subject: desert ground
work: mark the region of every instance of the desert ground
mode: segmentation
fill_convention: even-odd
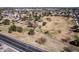
[[[72,17],[66,18],[68,17],[58,16],[46,16],[40,19],[42,19],[42,22],[37,22],[39,26],[40,25],[39,27],[35,28],[35,32],[34,30],[35,34],[33,35],[29,35],[27,34],[29,29],[31,29],[27,27],[24,23],[24,22],[20,24],[18,23],[14,23],[17,25],[22,27],[23,28],[23,32],[22,33],[16,32],[8,33],[7,31],[9,26],[8,25],[0,26],[0,30],[3,30],[1,32],[5,34],[6,32],[7,34],[5,35],[8,35],[9,37],[9,35],[14,38],[16,38],[16,39],[21,41],[25,43],[27,43],[39,48],[43,49],[47,51],[55,51],[53,52],[57,51],[55,52],[60,51],[64,51],[64,48],[69,48],[70,49],[74,47],[75,46],[73,46],[67,43],[71,40],[73,40],[74,36],[78,34],[77,32],[77,34],[73,32],[69,31],[70,27],[72,27],[75,23],[73,18]],[[40,43],[39,40],[41,38],[45,39],[43,43]],[[45,26],[42,26],[43,22],[47,23],[45,24],[43,25]]]

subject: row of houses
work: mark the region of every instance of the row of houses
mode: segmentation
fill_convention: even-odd
[[[28,16],[26,15],[37,13],[39,15],[43,15],[41,14],[50,12],[52,16],[53,15],[57,16],[55,15],[60,16],[70,16],[74,17],[74,14],[78,14],[77,15],[79,14],[79,9],[74,9],[62,8],[58,8],[44,9],[21,9],[17,8],[19,9],[15,8],[17,9],[10,9],[12,10],[8,9],[4,10],[2,13],[2,15],[4,19],[15,20],[19,20],[24,16]]]

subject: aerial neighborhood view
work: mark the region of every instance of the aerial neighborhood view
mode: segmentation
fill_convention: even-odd
[[[5,7],[7,8],[3,7],[5,8],[0,8],[0,52],[78,52],[79,50],[79,8],[74,7],[72,8],[68,7],[70,8],[66,8],[50,7],[24,7],[20,8],[16,7],[17,8],[11,7]]]

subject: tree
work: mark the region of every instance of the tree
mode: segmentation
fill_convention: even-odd
[[[10,25],[10,20],[6,19],[2,22],[4,25]]]

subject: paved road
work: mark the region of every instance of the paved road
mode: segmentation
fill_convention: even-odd
[[[28,52],[43,52],[44,50],[38,48],[28,44],[26,44],[22,42],[18,41],[15,39],[9,37],[2,34],[0,34],[0,40],[1,40],[8,45],[20,51],[21,52],[25,52],[23,51]]]
[[[0,52],[19,52],[19,51],[12,47],[6,44],[1,40],[0,41]]]

